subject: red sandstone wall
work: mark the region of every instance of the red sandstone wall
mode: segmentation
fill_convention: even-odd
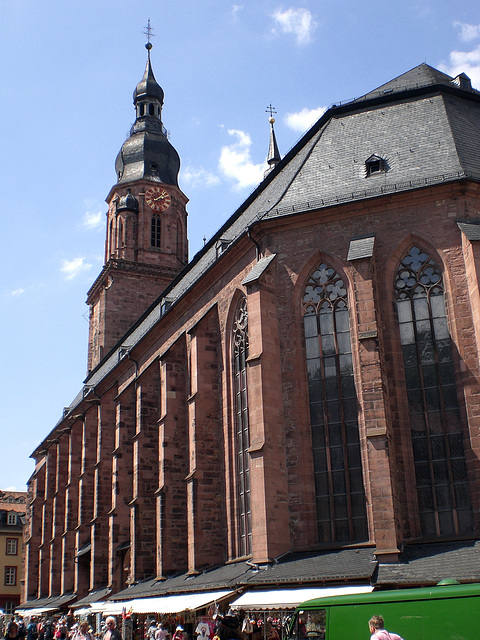
[[[288,551],[317,547],[310,429],[300,300],[307,276],[323,259],[337,269],[347,283],[370,538],[380,555],[394,555],[402,542],[418,536],[402,361],[393,308],[393,278],[398,262],[414,241],[430,251],[444,271],[448,318],[455,351],[461,406],[468,423],[465,441],[478,531],[480,430],[478,335],[478,288],[476,284],[476,256],[463,240],[455,219],[478,215],[476,186],[465,196],[454,186],[443,186],[263,223],[254,230],[262,251],[277,256],[260,279],[246,286],[241,283],[256,261],[253,245],[246,238],[230,251],[142,342],[95,391],[101,405],[86,407],[80,472],[73,463],[68,498],[78,506],[77,550],[87,540],[92,540],[91,573],[79,561],[75,583],[79,597],[95,586],[121,586],[121,570],[115,569],[115,544],[130,535],[129,578],[162,577],[175,570],[195,570],[238,557],[235,535],[236,498],[230,369],[231,310],[239,294],[246,296],[249,316],[250,345],[248,391],[251,426],[253,561],[265,561]],[[28,553],[33,572],[39,569],[39,593],[45,596],[52,581],[48,573],[54,504],[52,483],[55,449],[50,447],[47,462],[43,540],[36,561],[34,538]],[[375,256],[362,260],[346,261],[351,238],[375,233]],[[60,455],[68,457],[67,448],[59,446]]]

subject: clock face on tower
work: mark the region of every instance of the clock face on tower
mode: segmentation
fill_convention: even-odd
[[[153,186],[148,189],[145,194],[145,198],[147,203],[149,207],[155,211],[164,211],[170,206],[171,202],[171,197],[169,193],[163,188],[158,186]]]

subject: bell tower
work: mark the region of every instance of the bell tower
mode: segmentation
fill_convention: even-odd
[[[90,308],[88,371],[93,370],[141,315],[156,299],[188,262],[187,219],[186,205],[188,200],[178,186],[180,160],[177,152],[170,142],[162,120],[164,93],[154,76],[150,56],[152,44],[147,41],[147,63],[143,77],[136,87],[133,96],[136,118],[129,135],[117,156],[115,166],[118,181],[105,199],[108,205],[104,267],[87,294],[87,303]]]

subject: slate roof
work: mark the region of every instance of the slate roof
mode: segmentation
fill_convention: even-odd
[[[78,608],[86,606],[94,602],[98,602],[103,600],[107,598],[111,593],[113,589],[107,588],[91,591],[88,595],[81,599],[76,601],[72,606],[72,608]]]
[[[357,549],[345,549],[320,553],[300,554],[292,554],[286,557],[280,562],[273,563],[266,568],[261,568],[248,578],[247,586],[265,586],[275,584],[305,585],[309,583],[322,583],[336,581],[370,581],[376,568],[376,562],[372,548],[359,548]]]
[[[310,584],[357,582],[370,583],[377,565],[371,549],[347,549],[330,552],[302,554],[290,554],[277,562],[260,565],[248,562],[226,564],[197,575],[184,574],[161,581],[154,579],[137,584],[111,596],[111,600],[125,600],[143,597],[149,597],[224,589],[230,589],[270,587],[274,585],[295,587]]]
[[[59,609],[65,606],[69,603],[76,597],[74,593],[53,596],[36,599],[23,602],[18,608],[29,608],[27,609],[46,608]]]
[[[480,582],[480,541],[453,542],[407,545],[401,555],[400,563],[378,563],[373,548],[346,549],[333,551],[287,554],[276,562],[257,565],[248,561],[226,564],[195,575],[183,574],[162,580],[152,579],[133,585],[122,591],[111,595],[108,600],[117,601],[228,589],[241,591],[276,587],[280,589],[302,586],[319,586],[345,584],[371,584],[377,588],[385,588],[390,586],[433,585],[446,578],[454,578],[463,583]],[[69,604],[75,596],[71,594],[29,601],[22,604],[22,608],[53,607],[60,608],[68,604],[77,608],[95,601],[104,600],[110,593],[110,589],[103,589],[92,593],[73,604]]]
[[[378,563],[372,548],[347,549],[317,553],[289,554],[277,562],[261,565],[244,562],[227,564],[192,577],[186,574],[160,581],[154,579],[140,583],[111,596],[111,601],[222,589],[253,589],[277,587],[282,588],[310,585],[357,583],[371,584],[378,588],[393,586],[434,585],[446,578],[455,579],[463,583],[480,582],[480,541],[449,542],[407,545],[403,551],[399,563]]]
[[[457,224],[460,229],[466,236],[470,241],[480,241],[480,223],[476,222],[468,221],[469,222],[458,221]]]
[[[217,244],[220,238],[229,238],[231,246],[261,219],[273,219],[340,204],[465,179],[480,180],[480,93],[469,88],[462,88],[451,78],[426,64],[422,64],[358,99],[345,104],[332,106],[303,137],[203,248],[116,346],[87,378],[84,387],[66,410],[65,415],[76,407],[88,392],[116,367],[122,352],[137,344],[186,293],[228,252],[228,247],[219,255]],[[386,170],[366,177],[365,162],[374,154],[384,159]],[[37,450],[48,444],[48,437]]]
[[[423,63],[400,75],[354,101],[358,102],[362,100],[374,98],[386,95],[390,93],[396,93],[416,89],[421,89],[430,85],[441,84],[445,86],[459,85],[454,78],[436,69],[425,63]],[[479,93],[472,89],[472,92]]]
[[[401,562],[397,563],[379,564],[376,585],[433,585],[446,578],[453,578],[463,583],[480,582],[480,541],[470,541],[407,545],[401,555]]]
[[[236,585],[245,583],[254,569],[245,562],[224,565],[196,575],[184,574],[164,580],[153,579],[136,584],[119,593],[113,595],[111,599],[118,600],[126,600],[141,597],[163,596],[169,594],[192,593],[201,591],[228,588],[235,588]]]

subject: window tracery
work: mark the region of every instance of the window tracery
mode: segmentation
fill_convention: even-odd
[[[451,341],[446,314],[442,273],[433,259],[419,247],[413,245],[401,262],[395,277],[395,293],[407,391],[416,488],[421,530],[423,536],[454,535],[471,531],[472,521],[463,439],[463,428],[459,409]]]
[[[252,531],[250,493],[250,479],[249,428],[247,382],[246,360],[248,356],[249,343],[248,336],[248,315],[246,301],[243,297],[237,308],[234,319],[232,335],[233,341],[233,370],[235,401],[236,468],[238,487],[237,495],[238,505],[238,519],[239,551],[241,556],[249,555],[252,550]]]
[[[309,278],[304,291],[303,301],[304,327],[314,466],[318,534],[320,542],[329,543],[360,541],[368,540],[365,497],[362,468],[357,413],[357,402],[354,382],[347,293],[344,283],[335,270],[323,262],[315,270]]]

